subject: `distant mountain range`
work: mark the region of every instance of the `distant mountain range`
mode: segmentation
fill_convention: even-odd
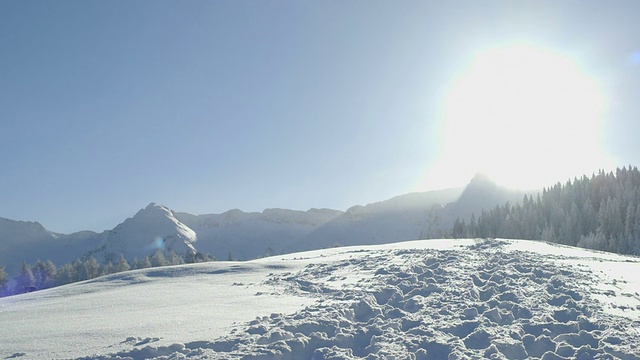
[[[50,232],[37,222],[16,221],[0,218],[0,263],[10,274],[18,272],[23,261],[34,263],[37,259],[53,261],[57,265],[73,261],[77,258],[91,255],[101,262],[118,258],[122,253],[128,261],[150,255],[158,249],[184,254],[199,251],[207,253],[221,259],[245,260],[270,255],[337,246],[377,244],[425,238],[442,237],[451,227],[456,218],[469,218],[472,213],[509,201],[521,201],[525,193],[504,189],[483,176],[477,176],[464,188],[405,194],[388,200],[361,206],[354,206],[345,211],[326,209],[312,209],[305,211],[274,209],[247,213],[236,209],[220,214],[195,215],[171,210],[164,206],[152,203],[112,229],[99,233],[84,231],[67,235]]]

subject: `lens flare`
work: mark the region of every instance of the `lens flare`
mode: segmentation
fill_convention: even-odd
[[[159,236],[157,236],[154,240],[152,244],[152,248],[155,249],[164,249],[165,246],[165,242],[163,238]]]

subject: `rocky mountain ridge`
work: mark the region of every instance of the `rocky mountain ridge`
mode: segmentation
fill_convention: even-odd
[[[182,255],[199,251],[207,253],[221,260],[246,260],[276,254],[338,246],[376,244],[424,238],[442,237],[451,226],[456,217],[466,218],[473,212],[508,201],[520,201],[524,193],[502,188],[482,177],[475,177],[465,189],[450,189],[401,195],[388,200],[361,206],[354,206],[345,211],[326,209],[312,209],[305,211],[282,209],[267,209],[262,212],[246,212],[236,209],[220,214],[195,215],[171,210],[165,206],[152,203],[112,229],[99,233],[84,231],[67,235],[50,232],[37,222],[23,222],[0,218],[0,245],[4,250],[0,255],[0,266],[5,266],[8,273],[17,273],[23,261],[32,263],[39,259],[61,264],[83,256],[94,256],[99,262],[112,261],[122,253],[128,261],[150,255],[158,249],[175,252]]]

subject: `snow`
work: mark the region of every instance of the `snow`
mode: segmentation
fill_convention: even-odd
[[[640,283],[636,276],[640,259],[532,241],[467,239],[463,240],[423,240],[382,245],[335,248],[283,255],[245,262],[219,262],[132,271],[38,292],[0,299],[0,358],[40,359],[79,358],[187,359],[224,358],[268,359],[358,359],[408,358],[417,359],[461,358],[592,358],[600,356],[628,359],[640,359]]]
[[[106,237],[102,245],[91,254],[101,260],[111,257],[113,262],[122,253],[128,261],[150,255],[158,248],[168,251],[173,251],[179,254],[192,253],[196,251],[194,245],[198,238],[194,231],[176,219],[171,211],[164,206],[151,203],[145,208],[136,213],[133,217],[126,220],[107,233]]]

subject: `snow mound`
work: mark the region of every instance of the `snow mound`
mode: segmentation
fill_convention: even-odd
[[[41,352],[36,349],[17,347],[20,324],[6,323],[15,328],[0,334],[10,345],[5,356],[44,358],[63,353],[66,358],[97,359],[388,359],[441,359],[454,358],[547,359],[640,358],[640,281],[634,277],[640,269],[640,259],[552,245],[540,242],[503,240],[436,240],[322,250],[262,259],[248,262],[202,264],[124,273],[61,289],[71,293],[80,305],[86,296],[103,311],[102,318],[116,317],[121,310],[131,314],[144,313],[137,320],[141,326],[118,332],[106,330],[100,319],[76,329],[57,346],[72,347],[80,341],[78,335],[95,341],[90,352],[64,348]],[[0,301],[0,322],[4,313],[18,312],[24,322],[36,324],[38,309],[33,303],[46,298],[59,306],[63,302],[51,291]],[[156,314],[148,308],[149,299],[126,300],[129,289],[151,296],[167,283],[190,292],[167,294]],[[95,313],[95,309],[89,308],[73,314],[79,318]],[[191,311],[201,309],[181,321],[182,310]],[[127,305],[120,305],[113,299],[117,294]],[[253,320],[245,318],[248,313],[255,313]],[[277,302],[282,309],[273,311]]]
[[[398,358],[436,359],[476,357],[517,359],[536,358],[548,359],[613,357],[636,358],[640,355],[639,344],[640,334],[628,330],[637,327],[639,322],[602,312],[600,303],[591,296],[587,288],[576,288],[574,284],[592,280],[589,272],[566,268],[527,253],[510,253],[502,251],[506,242],[480,241],[467,251],[403,250],[380,252],[331,264],[314,264],[295,274],[273,276],[267,282],[286,287],[292,292],[318,298],[318,304],[290,315],[278,314],[261,317],[247,324],[241,332],[192,348],[187,344],[181,353],[186,355],[257,359],[273,358],[284,359],[375,359]],[[369,274],[355,283],[345,284],[346,273]]]

